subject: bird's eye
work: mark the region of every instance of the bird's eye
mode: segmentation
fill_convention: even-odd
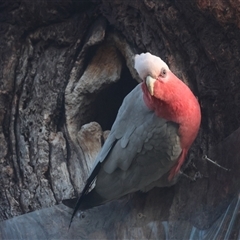
[[[161,71],[160,75],[162,76],[160,77],[165,77],[167,73],[167,72],[165,68],[162,68]]]

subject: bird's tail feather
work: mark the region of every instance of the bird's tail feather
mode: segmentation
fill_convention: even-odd
[[[71,199],[68,199],[62,200],[62,203],[68,207],[74,209],[75,205],[76,206],[78,199],[79,198],[75,198]]]
[[[107,202],[107,200],[99,195],[96,191],[92,190],[94,191],[92,191],[86,195],[82,196],[81,202],[79,207],[78,210],[86,210],[103,204]],[[74,209],[78,201],[78,198],[75,198],[71,199],[67,199],[62,201],[63,204],[70,208]]]
[[[107,202],[107,199],[106,199],[102,197],[93,189],[92,191],[87,194],[80,197],[79,199],[77,198],[65,200],[62,201],[63,204],[69,207],[74,209],[71,220],[69,226],[70,229],[71,223],[72,221],[74,216],[78,209],[83,211],[94,207],[99,206]],[[78,205],[77,207],[75,206]]]
[[[79,208],[81,210],[86,210],[94,207],[99,206],[107,202],[107,199],[104,198],[99,195],[95,190],[94,188],[92,191],[87,194],[88,195],[83,196],[83,199],[81,204]]]

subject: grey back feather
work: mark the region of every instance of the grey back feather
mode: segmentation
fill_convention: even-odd
[[[174,123],[158,117],[153,111],[148,108],[144,102],[140,83],[124,100],[107,140],[96,160],[95,167],[99,162],[103,163],[97,176],[95,190],[98,194],[105,198],[110,200],[118,198],[128,193],[143,189],[153,182],[161,178],[165,173],[169,171],[174,164],[181,153],[180,140],[178,134],[178,125]]]

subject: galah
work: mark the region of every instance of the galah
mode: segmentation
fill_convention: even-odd
[[[187,85],[177,78],[170,70],[167,64],[160,58],[149,53],[144,53],[135,56],[135,68],[143,82],[137,85],[125,98],[119,110],[118,114],[107,139],[97,157],[94,165],[84,188],[78,200],[72,215],[71,222],[78,209],[83,210],[98,206],[112,200],[117,199],[125,195],[139,190],[144,191],[149,190],[156,186],[169,186],[175,175],[177,175],[185,159],[187,153],[191,145],[196,137],[200,126],[201,116],[199,103]],[[76,200],[65,200],[64,204],[70,206]],[[95,187],[91,190],[91,186],[95,180]]]

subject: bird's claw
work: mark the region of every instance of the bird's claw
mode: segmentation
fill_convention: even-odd
[[[226,171],[231,171],[231,169],[228,169],[220,165],[214,161],[207,157],[207,155],[205,155],[201,158],[204,160],[206,160],[219,167],[220,168],[224,169]]]

